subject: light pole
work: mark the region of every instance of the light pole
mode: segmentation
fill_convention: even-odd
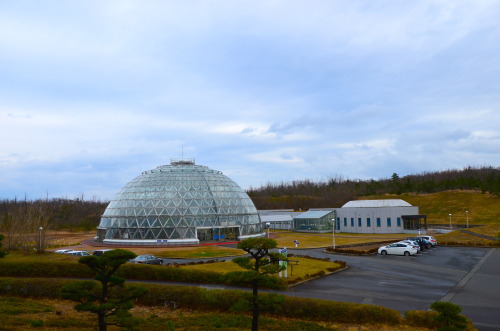
[[[449,216],[450,222],[450,230],[452,230],[452,215],[450,212]]]
[[[333,228],[332,235],[332,245],[334,250],[336,249],[335,236],[335,218],[333,218],[332,221]]]
[[[42,249],[42,235],[43,227],[39,227],[39,251],[43,250]]]
[[[469,213],[466,209],[465,214],[466,212],[466,227],[469,228],[469,224],[468,213]]]
[[[267,239],[271,238],[270,237],[270,225],[272,225],[268,222],[264,225],[266,225],[267,231]]]

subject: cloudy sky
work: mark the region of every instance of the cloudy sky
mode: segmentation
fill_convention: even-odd
[[[172,158],[195,158],[197,163],[221,171],[245,189],[275,182],[303,179],[323,180],[333,176],[353,179],[388,178],[395,172],[402,175],[472,166],[500,166],[500,2],[495,0],[391,1],[268,1],[151,1],[19,1],[0,1],[0,198],[91,197],[108,200],[124,185],[144,171],[169,163]]]

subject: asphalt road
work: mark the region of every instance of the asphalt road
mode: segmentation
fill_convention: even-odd
[[[472,320],[476,328],[482,331],[500,330],[500,249],[449,247],[438,246],[413,257],[386,255],[353,256],[323,253],[323,249],[312,249],[302,250],[290,249],[289,253],[319,257],[329,257],[333,260],[342,260],[347,262],[349,269],[296,286],[285,293],[289,295],[347,302],[379,305],[395,309],[403,313],[407,310],[427,310],[434,301],[447,301],[460,305],[464,314]],[[222,285],[201,285],[207,288],[232,288]],[[183,263],[183,260],[165,260],[165,262]]]

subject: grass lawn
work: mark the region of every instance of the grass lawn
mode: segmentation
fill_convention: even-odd
[[[295,248],[294,240],[298,240],[300,244],[299,244],[298,248],[312,248],[332,246],[332,234],[330,233],[319,234],[303,233],[287,231],[288,232],[277,232],[271,233],[271,237],[278,242],[278,247],[282,247]],[[348,245],[384,241],[393,239],[396,241],[408,237],[408,234],[362,234],[340,233],[335,233],[335,241],[336,245]]]
[[[45,234],[45,240],[49,248],[57,249],[63,247],[69,246],[78,245],[85,240],[91,239],[95,237],[96,233],[95,231],[85,232],[80,232],[58,231],[47,231]]]
[[[500,224],[490,224],[492,225],[488,225],[479,227],[464,229],[466,230],[480,234],[486,235],[490,236],[495,237],[499,234],[500,234]]]
[[[297,262],[288,262],[288,276],[289,280],[300,278],[298,277],[305,279],[307,274],[311,275],[323,271],[328,273],[327,268],[338,268],[339,264],[334,262],[330,262],[305,258],[295,257],[290,257],[290,261],[299,261]],[[181,266],[181,268],[186,268],[202,270],[206,270],[224,273],[235,271],[246,271],[235,263],[229,261],[225,262],[212,263],[206,264]]]
[[[205,246],[203,247],[175,248],[166,249],[150,248],[137,248],[127,249],[134,252],[138,255],[143,254],[153,254],[161,257],[192,258],[215,258],[227,256],[238,256],[246,253],[242,250],[225,247],[215,246]],[[6,258],[7,259],[12,259],[14,258],[18,261],[38,262],[43,261],[78,261],[80,257],[64,254],[60,254],[47,251],[43,254],[37,254],[33,252],[26,253],[21,251],[10,251]],[[86,250],[83,247],[82,250]]]
[[[0,259],[0,265],[3,260],[7,261],[13,259],[20,262],[33,262],[56,261],[67,261],[71,262],[72,261],[77,262],[80,257],[78,256],[73,256],[65,254],[59,254],[50,252],[46,252],[43,254],[38,254],[35,252],[31,252],[27,253],[22,251],[9,251],[8,255],[4,259]]]
[[[158,257],[165,258],[181,258],[186,259],[209,258],[213,258],[237,256],[245,254],[245,252],[238,249],[221,246],[198,246],[194,247],[171,247],[167,248],[163,247],[136,247],[122,248],[131,251],[138,255],[148,254],[152,254]],[[90,251],[96,250],[100,248],[89,246],[80,246],[74,249]]]
[[[462,245],[481,246],[493,246],[498,242],[496,241],[485,239],[472,235],[458,231],[454,231],[449,233],[436,235],[434,236],[438,242],[439,245],[454,244]]]

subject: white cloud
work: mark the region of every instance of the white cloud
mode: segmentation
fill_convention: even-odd
[[[5,2],[0,5],[0,160],[0,197],[11,197],[28,191],[32,197],[48,191],[72,196],[84,192],[108,194],[141,172],[167,162],[183,154],[231,176],[244,187],[255,186],[271,181],[327,177],[333,173],[352,178],[370,178],[476,164],[499,165],[499,87],[500,49],[499,4],[495,1],[431,1],[407,2],[325,1],[248,1],[182,2],[166,1]]]

